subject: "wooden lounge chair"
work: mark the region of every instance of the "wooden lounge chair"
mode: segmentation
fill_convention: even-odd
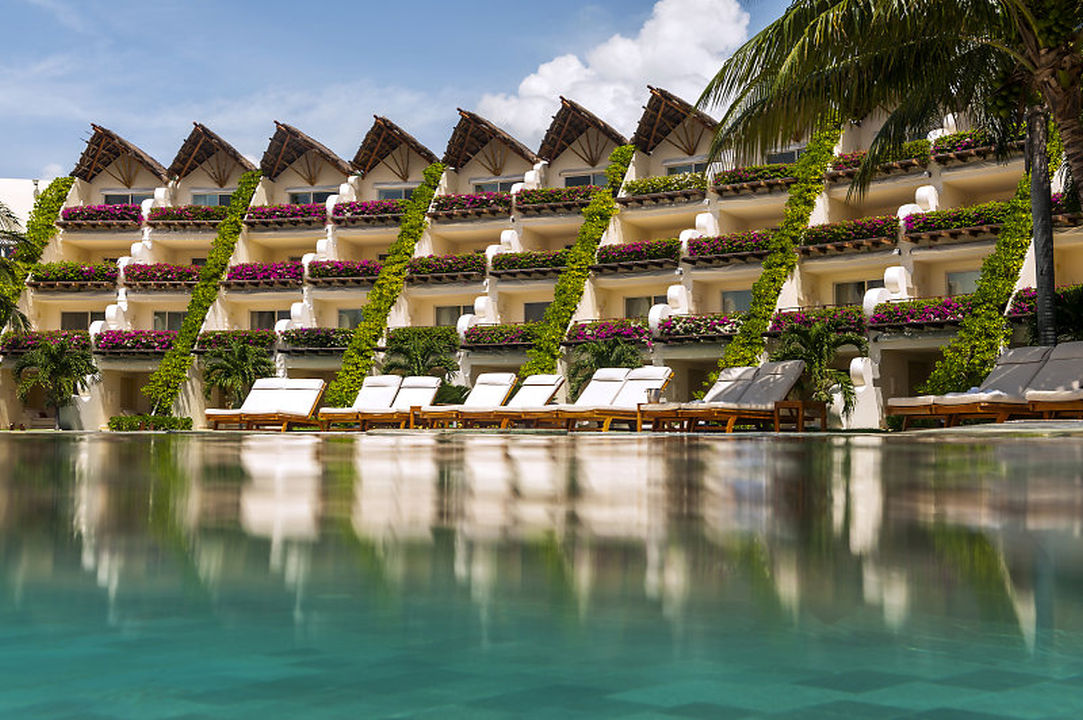
[[[776,413],[775,404],[784,400],[791,392],[804,371],[804,362],[799,360],[766,362],[757,369],[753,378],[736,400],[705,403],[689,403],[678,411],[678,418],[688,421],[688,428],[692,431],[709,428],[709,423],[721,423],[726,433],[732,432],[738,422],[762,425],[775,422]]]
[[[1083,342],[1071,342],[1058,345],[1053,348],[1039,375],[1025,394],[1029,410],[1045,419],[1061,417],[1083,418],[1083,354]]]
[[[430,406],[423,407],[415,413],[414,426],[436,428],[441,426],[445,428],[460,421],[460,414],[463,410],[500,407],[508,399],[517,379],[515,373],[482,373],[476,379],[473,387],[463,403],[458,405]]]
[[[557,413],[561,410],[573,410],[577,408],[594,408],[610,405],[621,389],[630,370],[626,368],[603,368],[596,371],[575,402],[571,404],[561,404],[498,410],[495,415],[503,421],[503,428],[520,424],[528,426],[565,427],[565,423]]]
[[[895,398],[888,400],[886,414],[903,416],[903,430],[908,428],[913,418],[929,418],[951,428],[963,419],[990,419],[1000,423],[1014,416],[1025,416],[1031,414],[1025,394],[1042,371],[1050,352],[1049,347],[1021,347],[1008,350],[999,357],[994,368],[978,388],[970,392]]]
[[[334,408],[326,407],[319,410],[318,417],[322,430],[328,430],[333,423],[356,423],[358,413],[362,411],[370,411],[389,410],[399,390],[403,377],[396,375],[378,375],[365,378],[353,404],[348,408]]]
[[[267,428],[276,427],[284,431],[292,424],[316,424],[311,416],[318,404],[325,386],[323,380],[291,378],[261,378],[254,383],[251,391],[240,408],[235,410],[225,410],[211,409],[206,411],[206,420],[212,430],[220,429],[224,425],[234,426],[239,429]]]
[[[575,430],[584,422],[588,427],[595,422],[598,429],[604,432],[608,431],[614,422],[623,422],[629,425],[630,429],[641,430],[639,407],[648,403],[650,391],[663,391],[672,378],[672,370],[664,366],[644,366],[632,370],[626,377],[624,384],[609,406],[579,408],[559,410],[558,415],[567,425],[568,430]]]
[[[757,368],[748,366],[721,369],[716,383],[704,394],[703,403],[718,403],[733,402],[737,400],[754,378]],[[640,429],[649,422],[652,430],[657,431],[676,429],[687,429],[690,420],[679,417],[679,410],[689,405],[688,403],[680,403],[670,402],[641,405],[639,409],[638,425]]]
[[[503,407],[481,407],[463,408],[459,410],[459,422],[464,427],[497,426],[504,427],[508,421],[498,415],[504,411],[513,411],[524,408],[538,408],[548,405],[564,383],[564,377],[558,374],[536,374],[526,378],[520,388],[510,400]]]
[[[409,376],[404,378],[390,408],[373,410],[359,410],[354,419],[357,424],[357,429],[364,431],[376,426],[389,426],[401,428],[413,427],[414,411],[431,404],[441,382],[439,378],[428,376]]]

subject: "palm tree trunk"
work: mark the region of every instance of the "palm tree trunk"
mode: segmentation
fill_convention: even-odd
[[[1038,345],[1049,346],[1056,344],[1056,336],[1054,302],[1055,286],[1054,253],[1051,213],[1052,209],[1047,150],[1048,113],[1043,108],[1034,107],[1028,114],[1028,121],[1026,150],[1031,186],[1031,209],[1033,225],[1033,240],[1035,253],[1037,304],[1036,308]]]
[[[1083,94],[1081,94],[1079,81],[1083,70],[1083,62],[1070,58],[1063,63],[1067,65],[1064,72],[1074,80],[1065,87],[1057,73],[1052,70],[1039,73],[1037,79],[1041,93],[1050,109],[1063,143],[1065,156],[1074,178],[1080,202],[1083,203],[1083,119],[1080,114],[1083,109]]]

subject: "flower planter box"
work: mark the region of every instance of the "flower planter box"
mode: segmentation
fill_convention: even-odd
[[[538,280],[555,278],[559,276],[566,266],[561,266],[557,267],[524,268],[496,269],[488,271],[490,276],[496,278],[507,281],[510,280]]]
[[[282,352],[293,355],[316,355],[327,356],[343,354],[353,335],[353,331],[348,329],[334,328],[295,328],[282,333]]]
[[[713,186],[714,192],[721,196],[733,196],[745,194],[767,194],[787,189],[796,182],[796,178],[787,177],[759,180],[752,180],[738,183],[718,184]]]
[[[505,253],[495,255],[492,260],[492,268],[489,272],[492,277],[509,280],[552,278],[557,276],[566,268],[568,250],[558,251],[528,251],[516,253]]]
[[[758,262],[771,253],[766,247],[771,238],[770,232],[757,230],[712,237],[693,238],[688,241],[688,255],[682,261],[694,267],[711,267]]]
[[[591,321],[573,324],[561,345],[572,346],[589,342],[614,338],[621,338],[630,342],[650,344],[651,340],[650,331],[645,320],[636,318],[623,318],[619,319]]]
[[[877,175],[896,175],[909,173],[922,170],[928,165],[928,159],[911,158],[883,163],[877,170]],[[826,180],[831,183],[847,180],[851,180],[857,175],[859,168],[855,167],[832,169],[826,173]]]
[[[47,292],[81,292],[114,291],[119,271],[115,264],[86,265],[70,262],[42,263],[32,267],[26,285],[38,291]]]
[[[944,229],[921,232],[907,232],[904,238],[913,243],[925,246],[947,242],[961,242],[990,240],[999,234],[1003,226],[999,224],[990,224],[971,227]]]
[[[589,203],[594,193],[603,188],[588,185],[565,188],[544,188],[521,191],[514,196],[514,208],[523,215],[532,216],[579,213]]]
[[[197,284],[199,277],[199,266],[178,266],[162,263],[154,264],[132,264],[125,267],[124,272],[124,284],[130,290],[141,292],[182,291],[189,290]]]
[[[121,331],[111,330],[103,332],[95,338],[94,347],[94,354],[118,357],[149,356],[161,356],[171,348],[177,333],[173,331]]]
[[[717,342],[730,339],[736,334],[739,328],[741,319],[739,315],[730,316],[718,314],[716,315],[686,316],[672,316],[661,322],[659,328],[658,341],[671,344],[702,342]]]
[[[310,263],[308,269],[308,283],[315,287],[354,287],[374,284],[382,269],[382,264],[372,261],[317,261]]]
[[[698,189],[682,189],[653,193],[622,196],[616,199],[617,203],[626,208],[643,208],[676,204],[681,203],[690,203],[702,201],[706,196],[706,191]]]
[[[213,349],[227,347],[235,339],[240,339],[243,343],[251,346],[263,348],[270,351],[277,341],[277,334],[272,330],[222,330],[220,331],[207,331],[201,332],[197,340],[196,346],[193,352],[197,354],[201,354]]]
[[[278,263],[246,263],[233,266],[229,269],[226,279],[221,282],[221,286],[227,289],[234,290],[295,289],[302,286],[304,269],[300,262],[290,261]]]
[[[484,273],[475,271],[463,271],[461,272],[431,273],[412,273],[407,275],[407,281],[412,284],[419,285],[426,285],[456,283],[480,283],[484,281]]]
[[[866,329],[866,323],[861,308],[857,306],[827,306],[802,309],[780,311],[775,315],[765,336],[776,337],[791,325],[808,326],[818,323],[827,323],[834,332],[852,332],[863,333]]]
[[[321,203],[310,203],[312,204],[257,206],[248,209],[244,222],[249,228],[256,230],[271,230],[283,228],[312,227],[321,227],[328,223],[325,206]]]
[[[677,268],[681,251],[679,239],[671,239],[600,246],[597,252],[597,262],[590,267],[597,274],[619,274],[657,271]]]
[[[426,256],[413,258],[408,265],[407,281],[414,284],[470,283],[483,282],[485,270],[485,257],[479,254],[468,254],[466,255]]]
[[[945,165],[983,160],[996,154],[996,148],[992,142],[980,132],[958,133],[940,138],[934,141],[931,153],[932,159],[940,164]],[[1025,144],[1023,140],[1017,140],[1007,143],[1007,149],[1013,154],[1022,151]]]
[[[889,302],[878,305],[867,321],[867,325],[870,330],[889,332],[901,330],[907,331],[938,330],[957,326],[971,310],[971,296],[966,296],[925,298],[896,302]]]
[[[897,243],[897,237],[876,237],[843,241],[820,243],[812,245],[805,245],[797,247],[797,252],[804,257],[824,256],[860,252],[871,252],[879,250],[887,250],[893,248]]]
[[[38,281],[30,279],[26,282],[26,286],[32,288],[38,292],[114,292],[116,288],[116,281],[65,281]]]
[[[662,271],[675,269],[678,264],[678,260],[674,258],[658,258],[654,259],[645,259],[593,264],[590,269],[597,274],[602,275],[625,274]]]
[[[396,200],[378,200],[376,201],[339,203],[334,206],[332,214],[332,221],[337,227],[383,226],[398,225],[400,221],[403,210],[404,201]]]
[[[508,193],[493,193],[445,195],[435,197],[433,207],[428,216],[434,220],[467,220],[508,216],[512,210],[512,196]]]
[[[140,205],[134,204],[122,204],[118,205],[101,205],[73,207],[64,209],[56,223],[60,228],[75,230],[124,230],[138,228],[143,222]]]
[[[468,329],[461,344],[461,349],[480,351],[520,351],[530,347],[534,344],[534,337],[540,323],[522,323],[520,324],[476,325]]]
[[[222,206],[207,206],[187,205],[182,206],[159,208],[153,208],[146,221],[149,226],[157,228],[175,229],[213,230],[226,216],[228,212],[228,207]]]
[[[89,349],[91,345],[88,331],[35,331],[26,333],[19,333],[5,332],[0,338],[0,355],[9,356],[17,356],[29,351],[41,344],[66,340],[74,347],[78,349]]]

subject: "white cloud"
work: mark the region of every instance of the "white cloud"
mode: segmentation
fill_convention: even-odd
[[[633,38],[617,34],[580,56],[572,54],[560,56],[541,65],[521,82],[515,94],[484,94],[478,105],[479,112],[530,144],[537,144],[548,125],[560,94],[576,100],[626,134],[631,134],[642,111],[648,84],[664,88],[692,102],[696,100],[725,57],[746,39],[749,17],[736,0],[659,0],[650,17]]]

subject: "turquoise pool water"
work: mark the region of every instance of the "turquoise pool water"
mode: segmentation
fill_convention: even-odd
[[[419,433],[351,437],[222,435],[0,435],[0,717],[25,718],[602,718],[1079,718],[1083,704],[1083,438],[973,438],[965,442],[923,437],[723,437],[426,435]]]

